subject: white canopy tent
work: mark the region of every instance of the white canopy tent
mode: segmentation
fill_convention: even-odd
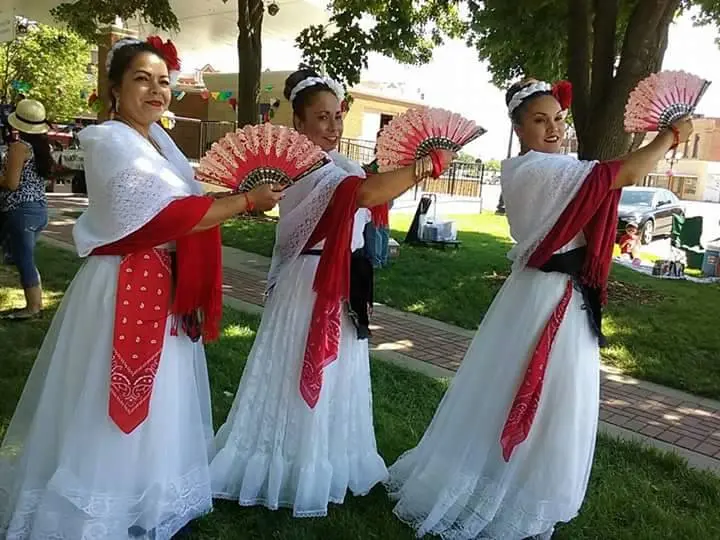
[[[124,26],[137,32],[142,37],[155,33],[172,38],[180,50],[185,69],[197,69],[208,63],[223,70],[237,69],[236,49],[237,29],[237,1],[230,0],[226,4],[221,0],[170,0],[173,11],[179,20],[181,29],[178,34],[157,31],[154,27],[136,20],[123,21]],[[263,25],[263,40],[270,65],[265,66],[275,70],[273,63],[274,57],[287,54],[288,48],[292,48],[296,35],[304,28],[310,25],[328,23],[324,0],[273,0],[279,8],[277,15],[271,16],[266,12]],[[16,15],[47,24],[57,24],[50,14],[50,10],[60,4],[61,0],[2,0],[0,10],[0,18],[7,18]]]

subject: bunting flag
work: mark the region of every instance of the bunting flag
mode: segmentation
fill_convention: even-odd
[[[12,80],[11,83],[11,87],[15,90],[19,92],[25,92],[29,91],[32,87],[32,85],[31,84],[24,81],[16,80]]]

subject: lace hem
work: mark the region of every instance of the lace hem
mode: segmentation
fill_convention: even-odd
[[[315,511],[299,511],[295,509],[294,502],[285,500],[279,501],[275,504],[271,503],[266,497],[260,497],[249,499],[239,499],[234,495],[226,493],[213,493],[215,499],[237,502],[240,507],[252,507],[261,506],[269,510],[274,511],[281,509],[285,509],[292,510],[293,517],[298,518],[318,518],[327,517],[328,513],[327,505],[324,509]],[[340,505],[344,503],[344,498],[340,498],[328,497],[328,504],[336,504]],[[356,496],[363,496],[367,494],[353,494]]]
[[[127,538],[133,528],[144,532],[133,534],[139,538],[151,538],[155,540],[168,540],[188,523],[212,510],[211,492],[206,468],[198,468],[185,475],[166,484],[160,497],[153,488],[139,496],[121,497],[64,487],[69,474],[59,471],[45,489],[26,490],[19,493],[12,508],[8,504],[11,495],[7,490],[0,488],[0,492],[6,511],[13,514],[2,516],[0,531],[7,539],[22,540],[31,538],[35,540],[96,540],[112,538]]]
[[[562,502],[546,500],[536,500],[532,495],[512,486],[504,486],[486,476],[470,474],[444,480],[444,484],[451,486],[438,493],[434,486],[425,486],[419,498],[403,491],[409,477],[417,474],[414,468],[402,462],[409,458],[412,450],[402,456],[391,469],[390,479],[384,483],[390,499],[397,502],[393,512],[396,517],[414,529],[419,537],[428,534],[440,536],[443,540],[456,540],[477,539],[490,540],[523,539],[537,536],[542,537],[553,530],[557,523],[570,521],[577,515],[579,508],[569,502]],[[427,493],[436,493],[434,500],[429,505]],[[406,471],[398,473],[397,466],[401,467]],[[412,486],[415,493],[421,490],[416,486]]]
[[[367,452],[362,455],[354,455],[345,460],[337,460],[329,459],[299,466],[294,466],[286,460],[263,453],[244,453],[234,449],[230,450],[224,449],[215,458],[214,464],[223,463],[213,475],[225,478],[235,475],[228,470],[244,472],[238,479],[225,485],[223,489],[213,489],[213,498],[236,501],[242,507],[263,506],[273,511],[283,508],[292,509],[294,517],[326,517],[328,503],[343,504],[348,490],[355,496],[366,496],[377,484],[387,480],[387,470],[381,457],[375,452]],[[327,493],[325,507],[308,510],[297,509],[304,506],[318,506],[310,504],[306,505],[297,498],[297,494],[306,494],[314,491]],[[268,489],[268,484],[273,486],[272,493],[260,493]],[[249,479],[245,474],[247,470],[253,471]],[[316,490],[311,490],[310,482],[315,484]],[[283,494],[292,493],[290,497]]]

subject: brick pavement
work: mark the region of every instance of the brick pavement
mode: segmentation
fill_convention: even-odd
[[[602,371],[600,419],[607,423],[715,460],[720,460],[720,404],[676,391],[625,377],[608,369]],[[390,350],[411,358],[453,371],[457,369],[471,341],[471,333],[419,317],[408,317],[389,309],[377,310],[373,318],[373,333],[372,344],[376,350]],[[262,305],[265,280],[255,271],[226,267],[224,269],[224,291],[226,295],[256,305]],[[71,231],[73,219],[60,216],[52,220],[45,234],[62,242],[72,243]],[[51,200],[51,205],[58,207],[58,200]]]

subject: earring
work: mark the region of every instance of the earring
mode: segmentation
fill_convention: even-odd
[[[115,112],[118,113],[119,111],[119,97],[116,97],[115,100]]]

